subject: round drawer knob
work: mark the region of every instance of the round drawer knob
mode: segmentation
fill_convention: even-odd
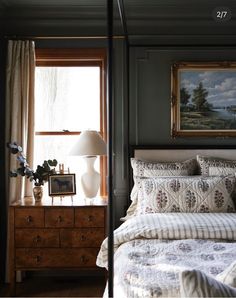
[[[28,215],[26,219],[28,223],[31,223],[33,220],[32,216],[29,215],[29,217]]]
[[[81,258],[80,258],[82,263],[84,264],[88,262],[88,260],[85,256],[81,256]]]
[[[81,238],[82,241],[85,241],[86,240],[86,236],[82,235]]]
[[[38,234],[34,239],[34,242],[38,243],[41,242],[42,239],[41,238]]]
[[[89,217],[88,215],[88,220],[89,222],[93,221],[93,216],[91,214]]]
[[[41,259],[41,257],[40,256],[36,256],[35,259],[35,260],[37,264],[40,263]]]
[[[59,223],[61,223],[63,220],[62,216],[58,216],[57,221]]]

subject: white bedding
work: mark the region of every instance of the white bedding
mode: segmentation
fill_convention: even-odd
[[[115,250],[114,261],[114,297],[179,297],[179,272],[184,270],[193,268],[198,269],[214,277],[226,269],[236,258],[236,218],[236,213],[160,213],[158,214],[147,214],[129,219],[114,231],[114,246]],[[97,258],[97,265],[103,267],[107,267],[107,239],[105,239],[102,245]]]

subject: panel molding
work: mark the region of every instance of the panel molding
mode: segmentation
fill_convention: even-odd
[[[131,112],[131,110],[135,112],[134,114],[135,124],[135,144],[138,145],[139,143],[139,121],[138,121],[140,109],[139,108],[139,87],[140,85],[138,81],[139,81],[139,74],[140,64],[141,62],[145,62],[149,60],[149,50],[145,50],[143,55],[141,56],[143,57],[136,57],[136,54],[135,57],[135,70],[134,68],[135,76],[135,89],[134,102],[135,108],[130,110]],[[131,103],[132,105],[132,102]]]

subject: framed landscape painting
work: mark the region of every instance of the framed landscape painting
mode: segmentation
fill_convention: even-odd
[[[216,136],[223,137],[236,136],[236,62],[179,62],[172,65],[172,78],[171,119],[172,137],[185,136]]]

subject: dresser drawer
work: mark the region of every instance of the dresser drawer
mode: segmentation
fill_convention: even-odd
[[[73,227],[74,223],[74,209],[72,208],[45,208],[45,226],[48,227]]]
[[[15,243],[16,247],[59,247],[59,232],[58,230],[48,229],[16,229],[15,232]]]
[[[61,246],[64,247],[100,247],[101,244],[105,237],[104,234],[104,228],[80,228],[76,229],[62,229],[60,232]]]
[[[78,227],[104,227],[104,216],[105,218],[104,212],[104,208],[102,207],[82,207],[80,208],[76,208],[75,211],[75,226]]]
[[[95,248],[85,248],[87,249],[80,248],[47,248],[43,249],[35,248],[28,249],[24,248],[16,248],[16,267],[19,268],[53,268],[62,267],[66,268],[75,267],[96,267],[96,259],[99,249]]]
[[[15,226],[18,227],[44,227],[44,209],[42,208],[31,208],[25,207],[27,208],[15,208]]]

